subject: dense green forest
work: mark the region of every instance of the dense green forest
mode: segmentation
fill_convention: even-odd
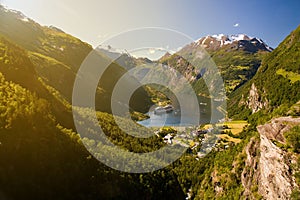
[[[71,129],[66,128],[60,124],[51,109],[50,103],[45,99],[39,98],[37,94],[33,93],[17,84],[10,81],[6,81],[2,73],[0,77],[1,83],[1,102],[0,106],[1,112],[0,143],[1,165],[0,173],[1,179],[1,194],[3,198],[16,199],[24,198],[27,199],[98,199],[130,199],[135,198],[146,199],[150,197],[154,199],[179,196],[184,197],[184,194],[179,190],[179,185],[176,179],[176,175],[170,171],[163,170],[144,175],[121,173],[111,169],[100,163],[93,157],[89,154],[83,145],[78,134]],[[112,118],[109,114],[99,113],[102,123],[116,141],[121,139],[126,141],[126,137],[117,130],[112,130],[115,124],[111,124]],[[132,148],[140,149],[141,143],[125,143]],[[156,142],[147,141],[149,145],[153,146]],[[161,143],[157,140],[157,144]]]
[[[54,27],[42,26],[31,20],[24,22],[20,12],[12,12],[0,6],[0,199],[149,199],[222,199],[243,199],[245,189],[242,183],[243,174],[253,174],[254,169],[246,166],[247,146],[261,140],[256,126],[278,116],[299,116],[300,84],[299,54],[300,34],[300,26],[294,31],[272,52],[262,50],[236,49],[226,46],[216,51],[208,50],[217,65],[225,82],[226,92],[228,96],[228,118],[246,119],[249,124],[238,134],[221,131],[228,138],[235,139],[240,142],[233,142],[228,139],[220,139],[210,152],[201,157],[197,154],[202,144],[196,148],[188,147],[180,158],[165,168],[148,173],[128,173],[115,170],[98,161],[107,158],[103,155],[112,156],[119,160],[130,160],[130,164],[122,164],[125,172],[135,165],[139,165],[147,169],[149,162],[159,165],[169,163],[162,157],[147,157],[142,161],[128,153],[143,153],[152,152],[167,146],[162,138],[170,133],[176,135],[173,129],[163,129],[145,139],[126,134],[128,132],[149,134],[157,131],[157,129],[131,125],[132,121],[121,117],[116,117],[111,114],[110,97],[117,80],[129,69],[138,63],[142,64],[152,62],[146,59],[134,59],[126,55],[111,64],[99,82],[96,95],[97,121],[93,120],[90,108],[71,105],[72,88],[77,71],[85,57],[92,51],[92,47],[76,38]],[[165,105],[171,102],[164,93],[159,93],[152,87],[140,87],[130,102],[130,110],[134,113],[132,117],[136,119],[147,118],[142,112],[146,112],[153,103]],[[297,160],[294,166],[296,183],[300,182],[300,160],[299,156],[300,146],[299,126],[296,126],[284,134],[287,143],[283,144],[273,141],[281,149],[295,156]],[[253,82],[256,86],[260,96],[259,100],[267,99],[267,106],[254,114],[243,102],[249,95],[249,91]],[[181,72],[191,72],[192,76],[197,76],[191,65],[174,54],[164,56],[159,62],[173,67]],[[114,149],[106,146],[96,136],[95,126],[101,125],[103,132],[110,142],[123,150],[125,154],[117,154]],[[200,75],[192,84],[195,90],[200,96],[208,90]],[[72,108],[79,123],[88,126],[86,135],[78,135],[73,121]],[[255,199],[263,199],[258,190],[258,182],[252,181],[251,193]],[[172,151],[166,150],[163,154],[171,157],[180,151],[179,145],[174,145]],[[199,141],[208,136],[199,134],[192,143]],[[185,51],[194,53],[197,49],[190,49],[188,45]],[[296,200],[299,193],[296,189],[292,195]],[[116,120],[126,129],[124,131],[117,125]],[[253,155],[259,155],[259,149],[254,149]],[[100,54],[101,59],[107,62],[106,57]],[[135,83],[136,79],[130,79],[128,83]],[[93,156],[88,150],[93,151]]]
[[[300,42],[300,27],[299,27],[291,33],[274,51],[265,56],[259,69],[255,76],[248,82],[234,92],[229,97],[228,108],[229,116],[232,116],[236,118],[247,118],[251,112],[247,106],[241,104],[242,98],[246,99],[249,95],[249,90],[253,82],[258,89],[261,101],[267,101],[267,106],[258,113],[256,118],[263,116],[286,115],[290,114],[289,111],[292,105],[298,102],[300,98],[299,88],[300,86],[300,80],[297,75],[300,74],[299,67],[300,58],[299,54]],[[292,73],[292,80],[286,75],[278,72]]]
[[[0,48],[1,98],[0,106],[1,112],[0,143],[1,164],[0,171],[0,199],[162,199],[179,197],[181,200],[185,196],[181,190],[175,174],[171,171],[163,170],[147,174],[136,174],[122,173],[107,167],[98,161],[87,151],[75,129],[72,116],[70,102],[73,81],[77,70],[81,62],[91,49],[89,45],[53,27],[43,27],[32,21],[27,23],[18,18],[20,13],[7,11],[1,6],[0,13]],[[112,118],[109,114],[99,113],[99,117],[106,128],[111,133],[111,137],[115,143],[126,140],[118,129],[114,131]],[[134,148],[138,151],[142,151],[141,146],[145,143],[152,148],[155,144],[159,145],[162,141],[146,141],[141,144],[137,140],[135,144],[124,143],[124,148]],[[64,49],[63,55],[59,47]],[[23,34],[18,33],[23,30]]]

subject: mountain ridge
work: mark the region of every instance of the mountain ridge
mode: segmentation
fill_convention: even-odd
[[[270,53],[270,50],[268,50],[265,43],[260,43],[258,39],[250,39],[250,37],[243,35],[249,39],[247,40],[235,40],[230,43],[222,45],[221,41],[226,40],[226,36],[222,35],[223,38],[217,39],[210,36],[204,37],[181,48],[177,53],[171,54],[165,54],[159,61],[159,62],[170,66],[176,69],[183,74],[187,74],[188,79],[193,78],[196,82],[198,93],[205,88],[205,82],[199,83],[203,80],[198,80],[197,76],[199,73],[195,68],[197,67],[192,65],[187,61],[181,58],[183,57],[195,57],[196,54],[204,49],[215,63],[220,72],[225,84],[226,94],[229,94],[238,88],[253,77],[258,69],[265,54]]]
[[[257,50],[264,50],[271,51],[274,49],[270,47],[264,42],[259,38],[255,37],[251,37],[245,34],[235,34],[229,35],[221,34],[217,34],[215,35],[209,35],[200,38],[195,41],[196,45],[202,45],[205,47],[204,48],[217,50],[215,49],[220,48],[225,45],[232,45],[233,43],[237,43],[239,48],[246,44],[245,41],[247,41],[254,45],[252,46],[257,46]]]
[[[281,106],[281,113],[285,115],[285,111],[287,112],[288,108],[297,102],[300,98],[298,91],[300,80],[298,75],[300,74],[298,63],[300,62],[299,57],[300,25],[295,30],[290,33],[279,45],[275,50],[265,56],[259,69],[253,78],[243,86],[233,93],[231,96],[229,104],[229,115],[232,116],[245,114],[245,116],[249,115],[249,111],[255,113],[262,109],[261,113],[266,112],[272,112],[277,108]],[[266,105],[255,112],[244,103],[249,99],[250,92],[254,85],[257,90],[256,95],[258,98],[259,102]],[[269,103],[265,104],[264,102],[268,101]]]

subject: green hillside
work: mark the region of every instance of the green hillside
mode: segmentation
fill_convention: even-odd
[[[188,58],[188,57],[192,58],[196,56],[197,52],[201,52],[204,48],[215,63],[219,70],[223,79],[225,86],[226,93],[229,94],[235,90],[253,77],[258,69],[265,54],[270,53],[265,48],[261,48],[254,46],[249,47],[246,45],[243,47],[239,47],[241,44],[234,42],[230,44],[212,48],[199,45],[195,42],[186,46],[181,50],[177,53],[172,55],[167,54],[160,59],[160,62],[167,64],[172,67],[173,67],[183,74],[188,74],[189,78],[191,76],[197,77],[198,72],[194,68],[198,66],[193,66],[187,61],[180,57]],[[201,91],[205,93],[205,84],[202,79],[196,78],[195,85],[196,90]]]
[[[300,85],[299,77],[300,71],[299,65],[300,61],[300,27],[299,27],[291,33],[274,51],[270,53],[263,59],[262,64],[254,77],[246,84],[237,90],[230,96],[230,100],[228,104],[229,108],[229,116],[234,116],[238,118],[242,116],[246,117],[251,112],[245,104],[241,104],[243,94],[244,100],[249,96],[249,91],[252,84],[254,83],[258,90],[259,95],[261,96],[261,100],[265,99],[268,103],[268,106],[263,108],[260,114],[264,114],[273,113],[279,115],[286,115],[288,112],[291,106],[300,100],[300,95],[299,91]]]
[[[45,84],[56,89],[61,95],[65,99],[69,102],[71,102],[73,86],[76,74],[82,62],[93,49],[90,45],[64,32],[57,28],[50,26],[51,27],[42,26],[30,19],[24,20],[25,16],[20,12],[7,10],[0,5],[0,37],[4,38],[15,46],[23,51],[26,56],[27,62],[31,62],[32,70]],[[119,64],[125,64],[132,67],[132,60],[125,56],[120,55],[121,57],[112,63],[103,77],[99,82],[99,86],[96,95],[96,108],[100,111],[111,112],[110,101],[112,90],[116,82],[126,71],[125,66]],[[146,91],[141,87],[135,94],[130,105],[134,111],[146,112],[151,104]],[[100,61],[102,58],[105,64],[106,54],[99,53]],[[16,77],[11,80],[22,80],[22,77]],[[99,67],[103,67],[102,63],[98,63]],[[8,80],[13,77],[6,76]],[[4,49],[1,53],[5,53]],[[37,85],[32,83],[31,85]]]
[[[122,173],[111,169],[100,163],[84,147],[79,136],[75,130],[70,103],[71,92],[76,71],[87,54],[91,50],[90,46],[73,37],[53,28],[42,27],[33,21],[24,21],[20,19],[21,13],[9,11],[1,7],[0,12],[0,94],[0,153],[1,157],[0,166],[0,199],[150,199],[162,199],[166,197],[183,199],[184,196],[176,179],[176,175],[171,170],[162,170],[143,175]],[[144,152],[153,150],[163,143],[156,138],[152,138],[148,141],[137,140],[133,143],[120,129],[115,129],[116,125],[112,116],[107,113],[98,112],[98,116],[104,129],[111,137],[112,141],[130,151]],[[101,80],[104,84],[99,91],[98,99],[99,108],[104,110],[110,108],[105,106],[108,100],[101,99],[101,95],[106,97],[112,92],[108,90],[113,86],[112,78],[114,81],[126,71],[114,62],[109,70],[110,78]],[[137,96],[147,97],[147,93],[141,89]],[[56,47],[64,48],[64,53]],[[145,104],[141,101],[140,107]],[[125,120],[123,124],[128,124]]]
[[[131,175],[115,171],[101,164],[90,155],[82,144],[79,136],[71,129],[64,128],[52,113],[50,104],[47,100],[39,98],[34,94],[28,90],[15,83],[6,81],[4,76],[0,72],[0,92],[1,96],[0,107],[1,112],[0,119],[0,152],[1,158],[0,179],[1,197],[12,199],[95,199],[107,199],[120,198],[125,199],[154,197],[161,198],[165,196],[179,196],[183,197],[176,182],[172,173],[164,170],[145,175],[141,180],[139,175]],[[99,113],[104,129],[109,130],[116,140],[120,141],[126,141],[123,135],[113,130],[111,124],[112,118],[109,114]],[[127,144],[140,149],[137,144]],[[160,183],[167,183],[170,182],[162,188]]]

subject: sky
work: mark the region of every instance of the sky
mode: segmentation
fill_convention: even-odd
[[[145,27],[159,27],[176,30],[185,34],[196,40],[201,37],[208,35],[223,33],[224,34],[237,34],[241,33],[260,38],[270,46],[274,48],[293,30],[300,24],[300,0],[189,0],[87,0],[83,1],[71,0],[0,0],[0,3],[9,8],[18,10],[42,25],[53,25],[91,44],[95,47],[112,36],[128,30]]]

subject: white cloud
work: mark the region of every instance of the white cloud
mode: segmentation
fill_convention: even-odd
[[[232,26],[235,27],[239,27],[239,23],[236,23]]]

